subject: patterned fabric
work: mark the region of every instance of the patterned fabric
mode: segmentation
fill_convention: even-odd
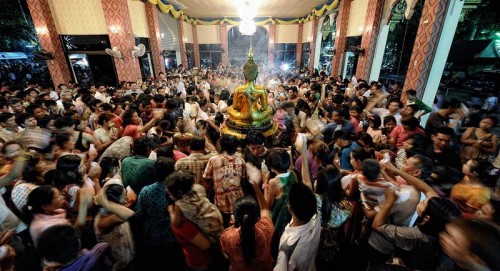
[[[215,193],[215,204],[220,211],[227,214],[231,214],[233,209],[233,205],[236,200],[244,195],[240,184],[243,177],[246,177],[246,172],[245,161],[241,158],[234,155],[221,154],[210,158],[204,173],[203,178],[212,180]]]
[[[154,183],[143,188],[140,192],[135,210],[137,218],[141,221],[143,232],[143,239],[145,243],[151,246],[160,246],[169,242],[173,242],[175,239],[170,227],[170,218],[167,211],[168,199],[164,187],[162,183]]]
[[[218,209],[206,198],[205,190],[201,185],[195,184],[190,192],[186,194],[180,199],[175,202],[182,212],[182,215],[197,225],[200,229],[213,243],[217,243],[224,229],[223,224],[222,216]]]
[[[23,212],[23,210],[27,203],[29,193],[39,186],[35,184],[27,182],[23,180],[18,180],[20,181],[17,181],[13,189],[12,188],[11,197],[12,201],[18,210],[19,212]]]
[[[400,148],[397,153],[395,160],[395,166],[399,169],[401,170],[406,163],[407,158],[406,151],[405,149],[401,148]]]
[[[133,141],[132,137],[124,136],[122,136],[122,137],[109,146],[108,146],[101,156],[100,160],[101,159],[105,157],[111,157],[119,159],[120,161],[127,157],[131,156],[132,151],[131,148]]]
[[[101,219],[113,215],[102,208],[96,216],[94,222],[94,228],[97,238],[97,242],[106,242],[110,244],[112,248],[112,252],[115,262],[113,266],[113,270],[120,270],[124,268],[131,262],[135,255],[135,251],[134,242],[129,222],[126,221],[114,227],[111,231],[107,233],[103,233],[99,232],[98,228],[98,224]]]
[[[185,170],[190,172],[195,175],[195,183],[200,184],[203,178],[203,174],[207,165],[208,161],[211,157],[215,155],[215,153],[204,154],[198,153],[192,153],[188,157],[182,158],[177,161],[175,165],[175,170]]]

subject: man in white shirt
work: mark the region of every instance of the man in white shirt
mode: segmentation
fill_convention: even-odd
[[[289,209],[292,216],[291,222],[287,225],[280,239],[279,246],[279,252],[277,261],[274,270],[279,271],[297,270],[306,271],[316,271],[315,261],[319,243],[321,230],[321,222],[320,217],[316,210],[316,199],[311,189],[302,183],[293,183],[289,191]]]
[[[269,81],[267,85],[268,88],[272,90],[275,90],[281,83],[281,82],[277,75],[275,73]]]
[[[94,97],[97,99],[101,100],[104,103],[109,103],[110,99],[110,97],[108,97],[106,92],[107,88],[105,85],[101,84],[97,84],[96,87],[96,92]]]

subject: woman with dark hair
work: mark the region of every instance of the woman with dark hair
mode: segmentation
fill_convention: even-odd
[[[498,122],[496,116],[487,116],[482,118],[479,124],[479,127],[471,127],[466,130],[461,137],[460,141],[463,145],[460,154],[462,161],[462,163],[466,163],[469,159],[477,158],[481,159],[485,159],[492,154],[496,154],[498,146],[498,137],[490,130],[496,126]]]
[[[343,226],[349,219],[353,211],[353,206],[346,198],[341,183],[342,174],[336,167],[329,165],[319,171],[315,186],[315,192],[317,196],[317,206],[320,214],[322,231],[316,261],[317,268],[321,270],[330,270],[335,266],[339,267],[342,263],[341,256],[345,249],[346,243],[341,242],[345,238],[343,230]],[[328,269],[321,269],[323,267]]]
[[[136,110],[129,109],[124,112],[123,117],[123,125],[124,129],[123,132],[122,137],[129,136],[133,138],[134,140],[138,138],[143,134],[145,134],[152,128],[155,123],[163,118],[163,112],[160,114],[153,114],[153,118],[146,124],[142,124],[142,121],[138,114]]]
[[[273,223],[275,226],[275,232],[273,236],[273,240],[271,246],[274,257],[278,251],[279,239],[287,224],[290,220],[291,216],[288,210],[288,195],[290,187],[293,183],[297,182],[297,178],[295,174],[290,168],[291,160],[290,156],[286,150],[278,149],[271,150],[266,160],[270,170],[270,175],[274,177],[268,181],[265,176],[262,185],[266,201],[272,210],[271,215]]]
[[[99,164],[101,168],[101,173],[99,177],[101,187],[105,184],[108,179],[113,178],[121,171],[121,167],[120,162],[117,158],[111,157],[106,157],[102,158]],[[118,176],[120,179],[122,178]]]
[[[44,178],[42,174],[43,170],[43,162],[40,155],[35,155],[30,158],[27,162],[22,172],[22,176],[15,184],[12,190],[11,195],[11,199],[17,209],[18,213],[22,213],[27,202],[28,196],[31,191],[40,186],[44,184]]]
[[[454,185],[450,194],[450,199],[453,200],[467,218],[474,215],[484,205],[488,204],[491,197],[491,192],[490,188],[485,186],[482,181],[486,179],[488,175],[487,169],[489,165],[487,161],[476,159],[472,159],[463,164],[462,173],[465,175],[461,182]]]
[[[104,184],[103,188],[96,197],[96,203],[102,207],[94,219],[94,229],[98,242],[106,242],[110,244],[112,248],[112,252],[115,259],[113,270],[123,270],[132,261],[135,255],[135,246],[130,225],[128,221],[135,215],[134,211],[126,207],[127,202],[126,197],[126,191],[121,182],[116,179],[111,179]]]
[[[413,116],[405,116],[401,118],[401,126],[398,126],[393,129],[390,135],[389,143],[396,146],[398,149],[402,146],[404,141],[408,139],[410,135],[415,134],[420,134],[425,135],[425,131],[419,127],[419,123],[418,119]]]
[[[395,256],[401,258],[406,266],[411,269],[434,269],[437,264],[440,249],[439,244],[439,234],[444,230],[447,223],[453,219],[461,217],[461,212],[453,202],[446,198],[438,197],[432,188],[422,181],[410,174],[398,169],[392,163],[385,163],[386,170],[400,176],[420,191],[425,194],[426,199],[418,204],[416,209],[420,223],[413,227],[397,226],[389,224],[387,222],[391,209],[397,198],[394,190],[390,189],[385,189],[385,194],[386,200],[375,217],[372,224],[373,230],[380,234],[395,247],[396,252]]]
[[[71,225],[71,223],[66,216],[66,212],[63,208],[66,203],[63,196],[58,189],[49,185],[44,185],[34,189],[29,195],[27,203],[23,211],[27,216],[27,218],[30,223],[29,229],[33,241],[36,245],[38,238],[43,231],[54,225],[61,225],[59,224]],[[77,227],[82,227],[85,223],[87,212],[87,207],[92,204],[93,195],[88,191],[81,191],[78,219],[73,223]]]
[[[100,150],[104,150],[119,138],[119,134],[118,129],[114,127],[115,123],[113,121],[113,115],[106,113],[101,113],[98,117],[97,123],[100,127],[94,131],[94,136],[100,144]]]
[[[221,247],[224,255],[230,259],[231,265],[231,270],[260,270],[264,271],[273,269],[273,260],[271,256],[271,239],[274,232],[274,228],[268,206],[260,189],[259,184],[261,181],[261,172],[254,166],[247,163],[247,173],[256,195],[257,201],[252,197],[248,195],[241,198],[236,201],[234,208],[235,225],[228,228],[224,231],[220,239]]]

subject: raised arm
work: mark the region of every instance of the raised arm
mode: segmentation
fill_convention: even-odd
[[[403,171],[398,169],[391,163],[387,163],[385,164],[384,164],[387,170],[394,173],[395,174],[400,176],[410,184],[425,194],[427,198],[435,197],[438,196],[434,190],[428,185],[423,181]]]
[[[300,147],[302,159],[301,171],[301,175],[303,183],[308,186],[313,191],[311,176],[309,167],[308,163],[307,138],[305,134],[298,133],[296,144],[298,144],[302,143],[302,146],[297,146]]]

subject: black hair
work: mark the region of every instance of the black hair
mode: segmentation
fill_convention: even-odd
[[[225,134],[223,134],[220,139],[220,142],[221,152],[226,152],[230,155],[232,155],[236,152],[237,148],[239,145],[239,141],[236,137]]]
[[[322,223],[328,223],[331,217],[332,205],[340,204],[340,203],[344,198],[344,194],[341,183],[342,175],[338,169],[332,165],[328,165],[327,167],[321,169],[318,173],[316,184],[316,193],[324,196],[322,198],[321,213]]]
[[[426,179],[431,175],[433,167],[433,161],[429,158],[425,156],[419,154],[411,156],[415,158],[419,161],[418,168],[420,169],[421,173],[421,174],[419,177],[419,179]]]
[[[103,125],[105,121],[106,121],[110,122],[108,121],[112,120],[112,118],[113,116],[107,113],[102,113],[98,116],[97,123],[97,124],[102,126]]]
[[[167,177],[175,171],[175,162],[172,158],[166,157],[161,157],[155,162],[153,172],[154,170],[154,181],[159,182],[163,182],[165,181]]]
[[[265,137],[263,133],[257,131],[253,131],[249,133],[248,133],[245,139],[247,144],[248,145],[252,144],[253,145],[261,145],[265,143]]]
[[[79,155],[65,155],[61,157],[57,160],[56,169],[54,173],[54,177],[53,182],[54,186],[61,190],[68,184],[77,184],[79,185],[83,183],[83,177],[79,170],[82,158]]]
[[[191,191],[192,187],[195,183],[195,179],[194,175],[190,172],[182,170],[178,170],[171,174],[167,177],[164,183],[169,193],[173,195],[177,199],[181,199],[183,195],[184,195]]]
[[[277,149],[270,151],[270,152],[267,158],[267,161],[270,166],[270,168],[274,169],[280,173],[284,173],[288,171],[290,168],[291,161],[290,160],[290,156],[286,150],[282,149]]]
[[[27,198],[27,202],[23,209],[23,214],[28,223],[32,221],[34,214],[40,214],[44,213],[43,205],[51,204],[54,197],[54,193],[53,186],[49,185],[44,185],[37,187],[29,193]]]
[[[243,197],[236,200],[234,204],[235,227],[241,227],[240,235],[241,245],[244,261],[247,266],[251,265],[255,258],[257,249],[256,245],[255,232],[255,225],[260,217],[260,210],[258,204],[252,196],[247,195]]]
[[[132,124],[132,120],[134,113],[136,113],[138,112],[132,109],[129,109],[125,111],[122,118],[123,120],[123,127],[127,127],[125,126]]]
[[[369,181],[373,181],[377,179],[381,171],[381,169],[379,163],[374,159],[367,159],[362,162],[361,169],[363,173],[363,174]]]
[[[124,189],[123,185],[119,184],[111,184],[106,187],[106,191],[105,191],[107,199],[112,202],[116,203],[121,204],[123,199],[122,197],[125,192],[124,193]]]
[[[419,123],[418,119],[411,115],[407,116],[405,116],[401,118],[401,124],[409,126],[410,130],[414,130],[417,126],[418,128]]]
[[[14,116],[14,114],[7,112],[3,113],[0,113],[0,123],[3,123],[8,122],[6,121]]]
[[[196,136],[190,139],[190,150],[195,151],[201,151],[205,150],[205,138]]]
[[[374,157],[372,153],[367,151],[364,148],[360,147],[356,147],[358,148],[354,148],[351,152],[352,157],[356,160],[363,161],[369,159],[374,159]]]
[[[56,145],[60,147],[61,148],[63,148],[65,143],[70,141],[72,137],[72,135],[68,133],[58,133],[54,136]]]
[[[380,116],[376,115],[371,115],[368,119],[369,122],[372,122],[375,129],[379,129],[381,125],[382,122]]]
[[[70,117],[59,117],[61,118],[57,118],[54,123],[55,128],[60,129],[66,127],[73,127],[75,123],[75,121]]]
[[[307,224],[316,213],[316,204],[316,198],[314,194],[310,188],[301,182],[297,182],[292,184],[289,191],[289,204],[291,211],[299,220]]]
[[[21,127],[25,127],[25,121],[30,118],[33,117],[31,114],[27,113],[18,113],[17,115],[16,113],[15,121],[17,125]]]
[[[99,178],[101,181],[101,182],[106,178],[107,178],[110,173],[111,173],[113,169],[119,167],[119,159],[114,157],[103,157],[100,162],[99,164],[101,168],[101,173]],[[103,184],[104,183],[101,183],[101,187]]]
[[[78,258],[81,252],[81,245],[79,235],[74,227],[70,225],[55,225],[48,228],[41,233],[37,241],[37,249],[38,255],[47,261],[59,263],[63,266],[70,264]]]
[[[432,197],[427,201],[427,205],[425,209],[422,214],[422,217],[428,216],[428,220],[425,222],[418,225],[419,229],[424,233],[438,238],[438,234],[444,230],[447,223],[452,219],[461,218],[462,213],[458,208],[450,199],[442,197]]]
[[[451,127],[445,126],[441,126],[434,130],[434,135],[441,134],[445,135],[452,136],[454,135],[454,131]]]
[[[134,140],[133,147],[133,151],[134,155],[144,156],[148,156],[150,151],[152,147],[152,142],[150,137],[144,136],[142,136]]]

